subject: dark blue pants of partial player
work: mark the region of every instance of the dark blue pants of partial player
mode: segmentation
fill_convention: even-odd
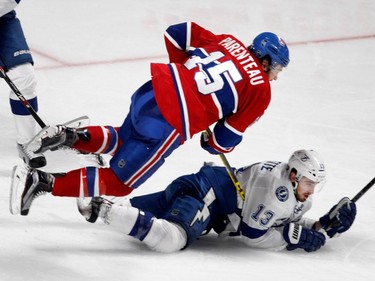
[[[130,200],[132,206],[152,215],[140,216],[133,229],[129,235],[143,233],[142,237],[135,237],[141,240],[146,236],[148,231],[152,225],[151,220],[153,215],[157,218],[161,218],[179,225],[184,229],[187,234],[187,247],[207,230],[211,228],[215,228],[222,224],[226,215],[235,212],[237,205],[237,195],[236,190],[225,168],[205,166],[197,173],[180,177],[175,180],[163,191],[147,195],[135,197]]]
[[[0,18],[0,67],[7,71],[16,66],[24,64],[29,63],[33,64],[33,60],[28,46],[19,20],[16,16],[15,11],[11,11],[5,15]],[[10,103],[13,114],[18,115],[30,115],[30,113],[18,99],[10,99]],[[35,111],[38,111],[38,106],[37,97],[32,98],[28,100],[28,101]]]
[[[151,81],[149,81],[136,91],[132,97],[130,111],[123,124],[118,131],[122,144],[116,152],[110,162],[110,165],[117,177],[129,187],[136,188],[146,180],[164,163],[164,159],[170,155],[180,144],[180,137],[176,130],[164,119],[160,112],[155,99]]]

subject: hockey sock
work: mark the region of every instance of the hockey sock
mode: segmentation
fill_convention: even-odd
[[[82,196],[87,197],[91,197],[104,195],[113,196],[125,196],[131,193],[133,189],[122,183],[113,172],[110,168],[105,168],[88,167],[79,169],[68,172],[64,177],[56,177],[53,185],[52,194],[55,196],[74,197],[78,197]]]
[[[36,84],[37,84],[33,67],[30,63],[26,63],[10,69],[7,74],[12,81],[19,90],[24,96],[35,111],[38,111],[38,100],[36,94]],[[31,139],[38,132],[38,128],[37,124],[34,119],[26,108],[16,95],[11,90],[9,95],[10,101],[11,110],[14,115],[17,132],[17,141],[20,143],[24,143]]]
[[[87,130],[87,134],[90,136],[89,141],[80,139],[72,147],[84,152],[100,153],[113,155],[119,146],[120,140],[118,136],[118,128],[110,126],[90,126],[81,129]]]

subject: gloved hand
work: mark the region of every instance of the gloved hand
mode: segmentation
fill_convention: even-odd
[[[284,227],[283,234],[284,239],[288,243],[287,250],[291,251],[296,249],[301,248],[308,252],[312,252],[317,250],[321,248],[325,244],[326,238],[323,234],[315,230],[302,227],[302,226],[294,223],[290,223]]]
[[[208,133],[206,132],[202,132],[200,140],[201,146],[201,147],[207,151],[211,154],[212,154],[216,155],[221,153],[221,152],[217,150],[212,146],[210,144],[210,137]]]
[[[346,231],[350,228],[354,221],[356,216],[356,207],[355,203],[348,198],[344,197],[335,205],[331,208],[329,212],[320,218],[319,221],[323,228],[327,233],[330,238],[340,236],[338,235]]]

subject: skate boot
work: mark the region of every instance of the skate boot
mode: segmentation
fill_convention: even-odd
[[[26,144],[26,150],[37,154],[41,154],[48,150],[54,151],[64,146],[69,147],[73,146],[75,142],[79,139],[86,141],[90,141],[90,135],[86,129],[79,129],[68,127],[64,125],[58,125],[53,127],[49,126],[42,129],[30,142]]]
[[[66,146],[70,147],[77,141],[79,137],[77,133],[77,129],[67,127],[62,125],[58,125],[53,127],[46,131],[46,134],[42,135],[41,139],[35,140],[40,143],[39,149],[35,150],[35,153],[43,153],[48,150],[56,150],[62,146]]]
[[[43,154],[37,153],[36,153],[29,149],[28,148],[27,144],[23,144],[17,143],[17,148],[19,155],[19,156],[26,164],[32,168],[40,168],[45,166],[46,164],[46,159]]]
[[[107,225],[109,223],[108,214],[113,204],[112,202],[104,198],[100,197],[93,197],[89,204],[82,198],[78,198],[77,201],[77,205],[80,213],[84,216],[87,221],[91,223],[95,223],[98,217],[102,218]]]
[[[10,209],[12,214],[16,214],[20,211],[20,214],[24,216],[28,215],[32,202],[38,197],[52,191],[52,188],[54,177],[50,174],[34,169],[30,169],[24,170],[16,166],[13,171],[11,193],[11,200]],[[23,184],[23,190],[21,189]]]

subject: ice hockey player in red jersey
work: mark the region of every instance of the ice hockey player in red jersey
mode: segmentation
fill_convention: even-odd
[[[168,27],[164,36],[170,63],[151,63],[151,79],[138,89],[132,96],[130,110],[121,127],[105,126],[93,126],[77,129],[61,126],[52,127],[47,129],[30,143],[31,152],[42,153],[49,149],[53,150],[61,146],[69,146],[84,152],[104,153],[112,155],[109,168],[86,167],[68,172],[64,177],[59,177],[34,169],[28,169],[27,173],[26,188],[30,198],[23,198],[21,214],[27,215],[33,198],[41,191],[52,192],[53,196],[90,197],[104,195],[125,196],[144,182],[163,164],[165,160],[174,150],[196,134],[201,132],[201,146],[212,154],[226,153],[231,151],[241,142],[244,131],[263,115],[270,102],[271,96],[270,81],[277,80],[279,72],[289,64],[289,49],[281,38],[270,32],[261,33],[255,38],[250,46],[246,46],[234,36],[227,34],[216,35],[193,22],[185,22]],[[206,133],[206,129],[213,124],[212,136]]]

